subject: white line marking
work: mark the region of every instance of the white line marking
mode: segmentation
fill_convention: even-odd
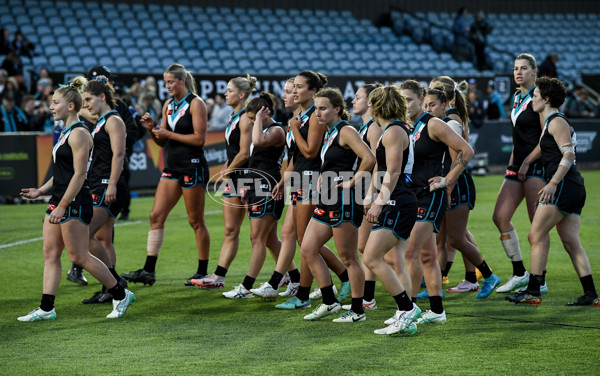
[[[43,237],[37,237],[14,242],[5,244],[0,244],[0,249],[8,248],[20,245],[43,240]],[[143,223],[147,223],[149,220],[136,220],[138,221],[120,222],[115,224],[115,227],[119,227],[126,226]],[[216,210],[214,211],[205,212],[205,215],[211,215],[221,213],[223,212]],[[173,216],[176,218],[182,218],[186,216]]]

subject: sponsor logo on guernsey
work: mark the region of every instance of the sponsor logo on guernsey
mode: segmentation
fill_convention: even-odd
[[[506,170],[506,175],[512,177],[517,176],[517,172],[513,171],[509,169]]]
[[[199,163],[200,161],[200,159],[196,158],[192,159],[191,158],[191,163]]]
[[[102,179],[101,182],[101,184],[109,184],[109,179]]]
[[[325,212],[325,210],[320,208],[315,208],[314,213],[319,216],[322,216]]]

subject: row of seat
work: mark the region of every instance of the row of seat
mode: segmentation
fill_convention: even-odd
[[[449,54],[438,53],[427,43],[416,44],[408,35],[400,36],[387,27],[377,28],[370,21],[357,19],[348,11],[333,11],[286,9],[225,8],[147,4],[119,4],[95,2],[32,0],[19,1],[7,0],[8,12],[0,14],[0,21],[13,28],[20,27],[19,20],[33,21],[20,29],[37,45],[41,56],[36,56],[31,63],[35,65],[48,65],[55,70],[79,71],[92,63],[110,65],[116,71],[162,72],[171,62],[178,61],[199,73],[221,73],[250,71],[260,73],[290,74],[300,69],[317,69],[329,74],[393,75],[410,75],[414,72],[442,72],[450,70],[472,76],[479,74],[470,62],[456,63]]]

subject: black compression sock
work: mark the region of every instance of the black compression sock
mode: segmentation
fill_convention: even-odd
[[[531,294],[536,296],[540,296],[540,289],[542,276],[538,275],[530,274],[527,289],[526,291]]]
[[[477,281],[476,272],[465,272],[465,280],[471,283],[477,283]]]
[[[345,270],[340,274],[338,276],[340,280],[342,283],[345,282],[349,281],[349,278],[347,269],[343,269]]]
[[[145,266],[144,264],[143,270],[150,273],[155,272],[155,268],[157,260],[157,256],[152,256],[148,255],[146,259]]]
[[[431,311],[437,314],[441,314],[444,310],[443,311],[442,297],[440,296],[431,296],[429,297],[430,303],[430,307]]]
[[[307,287],[299,286],[298,292],[297,292],[296,296],[299,300],[304,301],[306,301],[310,299],[309,297],[310,293],[310,287]]]
[[[546,271],[547,273],[546,269],[544,269],[542,275],[542,280],[541,284],[542,286],[546,284]]]
[[[373,281],[365,280],[364,289],[364,295],[363,299],[366,301],[372,301],[374,298],[375,289],[376,281]]]
[[[488,278],[490,277],[492,273],[489,267],[485,261],[485,260],[479,265],[477,265],[477,270],[478,268],[484,278]]]
[[[448,261],[447,260],[446,265],[445,269],[442,272],[442,276],[446,276],[447,277],[452,266],[453,262],[452,261]]]
[[[580,281],[584,291],[584,294],[592,296],[594,295],[598,296],[597,295],[593,279],[591,274],[583,277],[580,277]]]
[[[522,260],[519,261],[512,261],[513,271],[513,275],[518,276],[524,276],[526,271]]]
[[[227,273],[228,269],[223,267],[219,265],[218,265],[214,273],[216,275],[221,277],[225,277]]]
[[[273,289],[277,289],[280,283],[283,278],[283,275],[280,273],[276,271],[274,271],[268,283],[270,284]]]
[[[121,277],[119,275],[116,271],[114,267],[110,267],[108,268],[110,272],[117,281],[117,282],[119,281]]]
[[[333,291],[333,285],[330,285],[325,287],[321,288],[321,291],[323,299],[323,304],[330,305],[331,305],[337,302],[335,295]],[[362,301],[361,299],[361,303],[362,305]]]
[[[54,307],[55,295],[43,294],[41,302],[40,307],[42,310],[47,312],[51,311]]]
[[[125,291],[123,287],[121,287],[118,283],[112,288],[108,289],[108,292],[112,295],[114,300],[123,300],[125,297]]]
[[[408,311],[412,310],[413,306],[413,303],[409,298],[405,290],[404,292],[393,297],[399,310],[402,311]]]
[[[295,269],[288,272],[291,282],[295,283],[299,283],[300,281],[300,273],[298,269]]]
[[[207,275],[207,272],[208,260],[200,260],[199,258],[198,263],[197,274],[203,275]]]
[[[356,298],[352,297],[351,308],[352,311],[357,314],[364,314],[363,302],[363,298]]]
[[[242,283],[242,284],[249,292],[250,288],[251,290],[256,279],[251,277],[247,275]]]

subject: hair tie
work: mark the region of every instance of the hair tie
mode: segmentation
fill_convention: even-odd
[[[66,83],[68,84],[59,84],[59,87],[66,87],[70,89],[73,89],[72,81],[70,80]]]
[[[456,83],[454,86],[454,90],[457,91],[461,92],[460,91],[460,89],[458,85]]]

